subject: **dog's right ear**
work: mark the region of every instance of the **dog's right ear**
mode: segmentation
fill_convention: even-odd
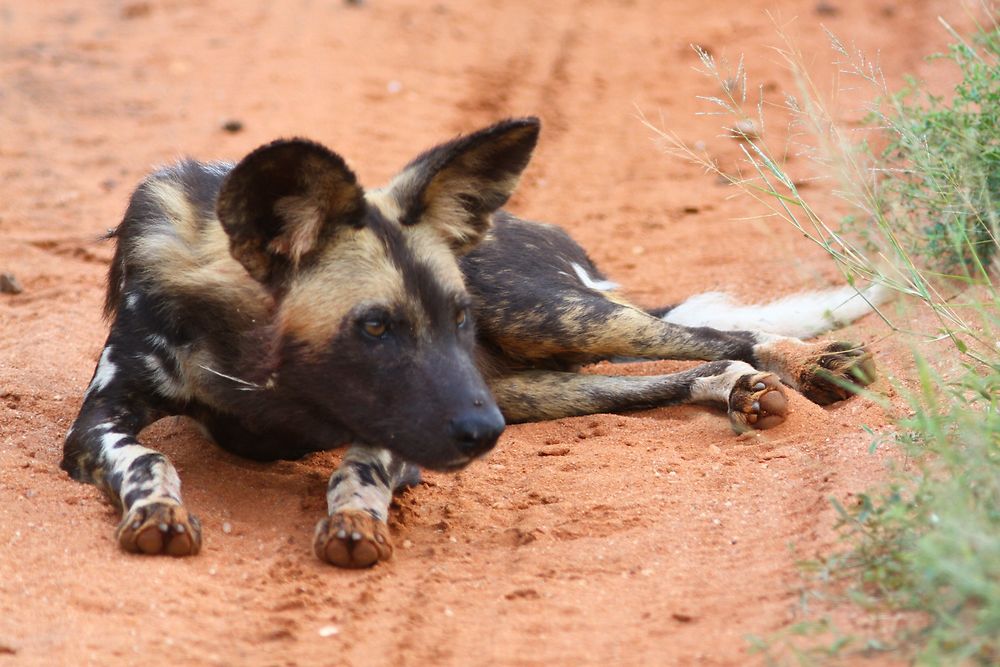
[[[434,228],[459,256],[466,253],[480,241],[490,226],[493,213],[507,202],[529,160],[538,139],[540,124],[536,117],[507,120],[430,149],[416,158],[393,181],[387,189],[402,211],[400,221],[403,226],[426,225]]]
[[[217,215],[230,240],[230,252],[254,278],[266,285],[274,286],[291,271],[307,264],[339,224],[360,225],[365,208],[364,193],[355,176],[341,157],[319,144],[303,139],[277,140],[259,148],[238,163],[222,183],[216,206]]]

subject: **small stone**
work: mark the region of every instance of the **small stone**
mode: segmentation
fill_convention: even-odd
[[[222,526],[222,530],[225,534],[229,534],[232,533],[233,528],[230,522],[224,522]]]
[[[406,549],[412,548],[413,544],[412,540],[407,539],[402,542],[402,547]]]
[[[234,134],[240,132],[244,129],[244,123],[237,119],[227,119],[221,124],[221,128],[226,132]]]
[[[0,273],[0,292],[7,294],[19,294],[23,292],[23,288],[17,278],[11,273]]]
[[[151,5],[147,2],[134,2],[126,4],[122,8],[120,14],[123,19],[130,20],[148,16],[152,11]]]
[[[840,9],[832,3],[825,0],[821,0],[816,3],[814,11],[819,15],[834,16],[840,13]]]
[[[387,92],[391,94],[395,94],[399,93],[402,89],[402,83],[397,80],[393,80],[388,82],[387,87]]]
[[[319,628],[318,632],[319,636],[324,638],[334,636],[340,633],[339,627],[333,625],[327,625]]]

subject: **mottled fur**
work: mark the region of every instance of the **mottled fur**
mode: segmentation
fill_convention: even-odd
[[[139,444],[139,431],[165,415],[186,415],[198,421],[222,448],[259,460],[299,457],[309,452],[348,445],[343,463],[329,480],[327,517],[317,525],[314,546],[317,556],[337,565],[360,567],[388,558],[393,551],[385,523],[393,491],[419,480],[419,465],[441,470],[459,469],[494,446],[506,421],[527,421],[696,401],[716,404],[727,411],[735,429],[773,427],[787,415],[781,379],[821,403],[844,397],[840,386],[856,372],[863,384],[872,372],[869,356],[852,346],[810,344],[765,333],[680,327],[627,302],[566,233],[554,226],[523,221],[499,210],[511,195],[538,139],[537,119],[509,120],[433,148],[418,157],[384,188],[365,192],[341,157],[306,140],[277,141],[254,151],[238,164],[185,162],[152,174],[137,189],[119,228],[105,305],[112,327],[79,415],[66,439],[62,466],[76,479],[100,485],[124,513],[116,535],[123,549],[143,553],[194,554],[201,548],[200,524],[183,506],[178,475],[166,457]],[[574,373],[578,365],[613,358],[703,359],[711,362],[672,376],[607,377]]]

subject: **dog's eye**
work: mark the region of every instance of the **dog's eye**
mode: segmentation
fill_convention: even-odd
[[[468,318],[468,312],[467,308],[460,308],[456,313],[455,321],[458,328],[463,328],[467,324]]]
[[[388,325],[384,320],[376,319],[367,319],[362,322],[362,328],[365,334],[373,338],[378,339],[383,338],[388,331]]]

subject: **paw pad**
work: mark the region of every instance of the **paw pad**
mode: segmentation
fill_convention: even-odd
[[[788,413],[788,403],[781,383],[777,376],[767,373],[757,373],[740,377],[730,395],[729,406],[729,416],[734,429],[739,433],[754,429],[762,430],[771,428],[784,422]]]
[[[847,343],[839,342],[826,345],[820,350],[818,359],[803,371],[799,381],[799,387],[802,394],[817,404],[824,405],[847,399],[853,395],[856,389],[867,386],[873,382],[877,374],[875,364],[871,354],[863,347]]]
[[[180,504],[170,499],[146,503],[132,508],[123,518],[116,531],[116,537],[121,547],[128,552],[152,555],[163,554],[179,557],[197,554],[201,546],[201,528],[200,521]]]
[[[364,512],[348,510],[336,513],[322,520],[317,524],[314,540],[314,551],[320,559],[337,566],[348,568],[365,568],[390,558],[393,551],[392,544],[386,524]]]

